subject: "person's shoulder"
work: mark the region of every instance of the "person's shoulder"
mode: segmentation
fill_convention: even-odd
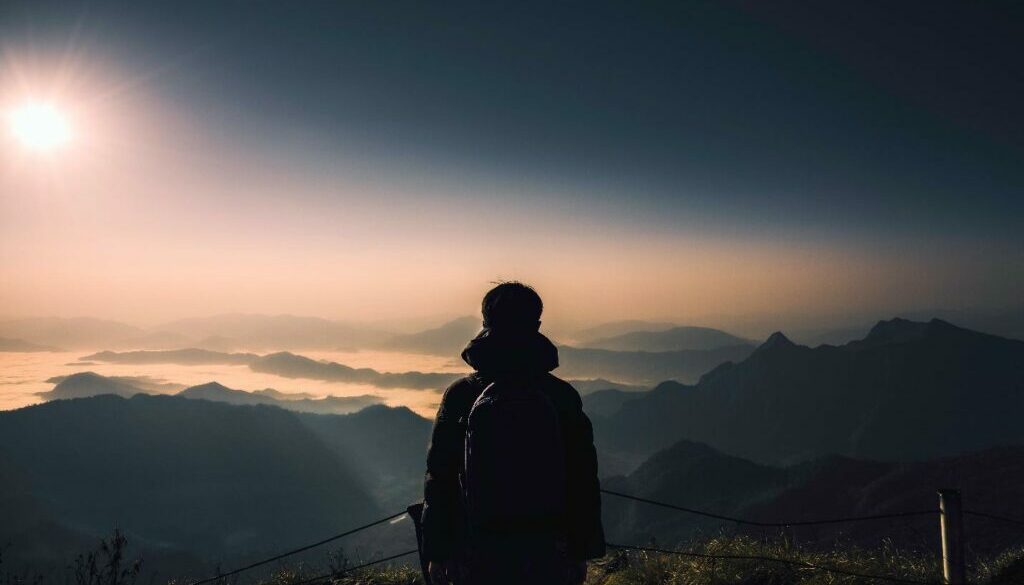
[[[457,379],[450,384],[444,392],[441,401],[441,405],[442,411],[457,411],[465,410],[466,406],[472,404],[479,395],[482,389],[481,379],[477,372]]]
[[[579,392],[568,382],[554,375],[549,373],[546,378],[549,391],[555,400],[564,404],[582,408],[582,401]]]
[[[461,377],[455,380],[448,386],[444,392],[444,397],[458,397],[462,395],[477,392],[481,386],[481,378],[478,373],[474,373]]]

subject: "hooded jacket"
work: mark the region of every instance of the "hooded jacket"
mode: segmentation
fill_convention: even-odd
[[[452,383],[444,393],[434,425],[427,455],[422,522],[422,549],[425,560],[440,561],[458,557],[464,551],[463,532],[465,520],[461,506],[459,476],[464,450],[465,417],[483,390],[496,378],[526,376],[537,377],[540,390],[548,395],[559,414],[560,423],[565,440],[568,499],[566,544],[569,557],[578,561],[605,555],[596,454],[591,423],[583,411],[581,398],[574,387],[549,373],[558,367],[557,348],[540,332],[504,333],[485,328],[466,347],[461,356],[476,372]]]

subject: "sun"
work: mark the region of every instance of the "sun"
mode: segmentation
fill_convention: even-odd
[[[26,148],[32,151],[41,152],[50,152],[65,145],[71,140],[71,128],[65,115],[51,103],[27,103],[10,111],[8,118],[10,131],[14,138]]]

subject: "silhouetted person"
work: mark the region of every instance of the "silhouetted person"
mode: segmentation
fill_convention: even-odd
[[[422,549],[433,584],[499,585],[504,584],[559,585],[583,583],[587,559],[603,556],[605,549],[596,458],[591,423],[583,412],[580,396],[572,386],[549,373],[558,366],[557,348],[539,331],[543,302],[533,289],[516,281],[500,284],[487,293],[482,302],[483,329],[467,346],[461,356],[476,372],[453,383],[444,394],[433,429],[425,476]]]

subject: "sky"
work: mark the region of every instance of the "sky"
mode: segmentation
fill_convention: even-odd
[[[6,127],[0,157],[0,316],[95,316],[143,323],[228,312],[287,313],[353,320],[399,319],[471,313],[491,281],[516,277],[536,285],[557,321],[590,322],[639,317],[706,324],[712,316],[752,316],[786,323],[848,315],[890,316],[908,310],[1017,307],[1024,292],[1024,77],[1020,69],[1022,8],[1012,3],[771,2],[585,3],[239,2],[7,2],[0,3],[0,108],[6,121],[26,103],[49,103],[66,118],[71,138],[50,152],[30,152]]]

